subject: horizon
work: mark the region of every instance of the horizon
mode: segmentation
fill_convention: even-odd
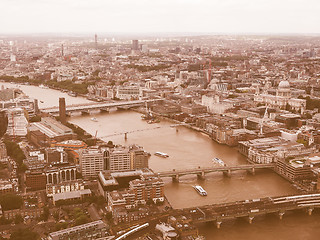
[[[3,11],[0,17],[0,21],[4,23],[0,27],[0,34],[33,34],[70,33],[74,34],[91,33],[117,33],[121,34],[130,33],[198,33],[247,35],[252,34],[262,35],[269,34],[308,34],[320,34],[320,29],[318,25],[320,21],[320,2],[313,0],[304,1],[300,0],[258,0],[254,1],[248,0],[228,0],[223,2],[216,0],[169,0],[156,1],[138,0],[120,0],[115,2],[108,0],[93,0],[89,2],[85,0],[2,0],[0,6]]]

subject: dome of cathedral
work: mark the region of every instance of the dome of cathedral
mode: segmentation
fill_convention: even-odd
[[[290,88],[290,86],[289,82],[285,80],[286,81],[281,81],[278,86],[278,88],[285,89]]]

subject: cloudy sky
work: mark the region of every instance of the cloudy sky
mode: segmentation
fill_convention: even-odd
[[[244,33],[320,33],[320,0],[0,0],[0,33],[91,33],[95,32],[100,33],[116,32],[123,33],[145,32],[149,33],[164,32]]]

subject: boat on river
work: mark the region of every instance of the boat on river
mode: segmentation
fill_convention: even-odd
[[[154,155],[166,158],[170,156],[169,155],[165,153],[160,152],[156,152]]]
[[[69,90],[68,95],[73,97],[77,97],[77,93],[70,91]]]
[[[200,185],[196,185],[192,187],[202,196],[207,196],[207,193]]]
[[[215,163],[217,163],[222,166],[226,166],[226,165],[223,160],[220,159],[216,157],[217,158],[215,158],[211,160]]]
[[[98,122],[97,118],[94,117],[90,119],[91,121]]]

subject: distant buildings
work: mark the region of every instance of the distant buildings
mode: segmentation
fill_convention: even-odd
[[[139,50],[139,41],[137,40],[132,40],[132,50]]]
[[[294,110],[300,113],[303,113],[306,108],[306,101],[307,100],[303,99],[292,98],[291,95],[290,85],[288,81],[281,81],[278,86],[278,88],[276,91],[275,95],[267,93],[268,89],[266,87],[264,93],[260,94],[258,93],[254,95],[254,101],[256,102],[265,104],[269,106],[278,108],[283,109],[289,108]]]

